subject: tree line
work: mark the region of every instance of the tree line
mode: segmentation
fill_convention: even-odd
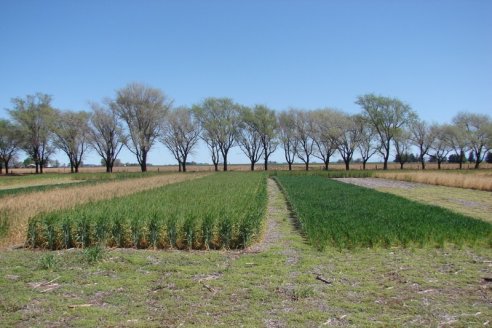
[[[223,170],[227,172],[228,156],[231,148],[238,146],[249,159],[251,171],[260,160],[267,171],[270,156],[278,149],[282,149],[289,171],[296,160],[302,161],[307,171],[314,158],[322,160],[325,171],[329,169],[330,161],[337,152],[348,170],[355,154],[359,153],[364,170],[371,156],[378,154],[383,158],[383,168],[387,169],[390,156],[394,154],[401,167],[414,157],[410,149],[416,146],[421,167],[425,170],[426,156],[436,161],[439,169],[451,152],[461,168],[467,153],[473,157],[477,170],[492,146],[492,120],[489,115],[459,112],[453,119],[452,124],[430,124],[419,118],[409,105],[396,98],[368,94],[357,97],[356,102],[361,108],[361,112],[354,115],[330,108],[315,110],[290,109],[279,113],[263,105],[247,106],[241,105],[228,98],[208,98],[190,107],[174,107],[171,99],[160,90],[143,84],[132,83],[116,91],[115,96],[100,103],[91,103],[91,112],[60,111],[52,106],[52,96],[40,93],[12,99],[12,108],[8,109],[10,119],[0,119],[0,163],[8,173],[10,164],[21,150],[28,154],[35,163],[35,173],[41,173],[55,151],[60,150],[66,154],[72,171],[77,173],[86,153],[92,149],[101,157],[107,172],[111,172],[121,150],[125,147],[134,154],[142,171],[146,172],[148,154],[157,142],[161,142],[171,153],[178,163],[179,171],[187,171],[186,164],[190,155],[201,140],[207,145],[215,170],[219,170],[219,163],[223,162]]]

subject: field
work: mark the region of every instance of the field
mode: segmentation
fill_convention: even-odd
[[[29,216],[37,230],[35,249],[5,249],[0,251],[0,322],[6,327],[58,326],[173,327],[208,326],[285,327],[358,327],[367,326],[396,327],[486,327],[492,323],[492,249],[489,223],[443,209],[450,206],[442,201],[439,208],[370,190],[333,181],[329,177],[367,176],[366,173],[346,173],[318,172],[289,174],[279,172],[269,179],[265,173],[232,173],[164,174],[7,196],[1,200],[15,199],[19,202],[32,202],[39,197],[45,203],[68,194],[68,200],[41,208],[41,201]],[[302,212],[326,211],[330,203],[339,203],[332,211],[338,219],[354,220],[350,230],[356,233],[337,239],[319,238],[333,226],[324,221],[310,232],[318,236],[313,239],[301,230]],[[63,222],[74,224],[69,228],[74,248],[64,249]],[[108,219],[103,239],[98,239],[97,226],[101,213]],[[168,226],[170,217],[176,217],[176,240],[172,245]],[[242,230],[252,233],[247,238],[241,237],[241,224],[256,219],[255,224]],[[162,227],[153,240],[151,230],[153,221]],[[396,234],[391,229],[390,221],[398,222],[402,233]],[[435,224],[430,237],[427,229],[423,217]],[[101,240],[108,246],[118,246],[116,236],[123,236],[121,247],[100,247]],[[89,239],[84,243],[82,224],[85,220]],[[23,244],[27,239],[27,219],[21,233]],[[491,196],[484,191],[470,190],[477,197]],[[416,225],[415,234],[402,238],[412,225]],[[447,187],[429,186],[436,195]],[[120,219],[123,235],[114,235]],[[205,229],[205,218],[213,218],[210,229]],[[360,224],[353,215],[365,216],[365,224]],[[51,244],[48,222],[54,224]],[[80,193],[85,196],[77,202],[70,200]],[[13,221],[8,230],[10,235],[18,221]],[[388,211],[385,218],[378,218],[378,212]],[[233,225],[220,225],[227,217]],[[18,244],[18,240],[7,242],[5,246]],[[246,213],[257,213],[246,221]],[[230,234],[229,244],[221,239]],[[53,252],[39,247],[60,249]],[[42,198],[44,192],[53,198]],[[408,211],[414,216],[405,218]]]
[[[396,171],[386,172],[374,172],[373,176],[381,178],[390,179],[436,185],[469,189],[473,189],[487,191],[492,191],[492,171],[488,170],[472,171],[464,171],[455,170],[451,171],[440,172],[436,171],[414,171],[400,172]]]
[[[77,184],[49,190],[41,190],[15,194],[1,198],[0,207],[0,248],[15,245],[21,245],[25,243],[28,224],[29,219],[41,213],[55,211],[61,209],[71,208],[79,204],[128,195],[140,191],[154,188],[168,184],[193,179],[204,176],[207,173],[192,173],[184,175],[168,174],[157,174],[144,175],[138,174],[133,178],[123,179],[111,178],[110,180],[99,183]],[[31,175],[24,178],[32,179]],[[103,177],[99,179],[109,179]]]
[[[261,231],[266,201],[266,174],[253,174],[222,173],[222,174],[142,192],[125,197],[78,206],[73,209],[41,214],[30,220],[28,229],[27,244],[31,247],[54,249],[91,246],[101,244],[111,247],[202,249],[233,248],[246,247]]]
[[[299,220],[300,226],[310,243],[320,250],[328,246],[343,248],[366,247],[382,246],[386,247],[397,246],[443,246],[447,241],[461,246],[465,243],[472,244],[480,242],[487,243],[492,247],[492,225],[485,222],[451,212],[436,206],[425,205],[396,196],[386,194],[360,187],[345,184],[318,176],[301,176],[281,175],[276,177],[286,194],[287,198]]]

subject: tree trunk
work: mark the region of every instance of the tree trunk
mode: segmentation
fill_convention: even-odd
[[[474,167],[475,169],[479,169],[480,161],[481,152],[477,152],[476,155],[475,165]]]
[[[292,164],[290,161],[288,164],[288,170],[291,171],[292,171]]]
[[[309,163],[308,159],[305,163],[305,171],[308,171],[309,169]]]
[[[40,172],[38,173],[43,174],[44,171],[43,162],[39,165],[40,171],[39,169]]]
[[[223,157],[224,161],[223,168],[224,172],[227,171],[227,152],[225,155],[223,152]]]
[[[267,171],[268,169],[268,157],[265,156],[264,166],[264,170]]]
[[[147,153],[146,151],[142,151],[141,160],[140,167],[141,165],[141,172],[146,172],[147,170],[147,165],[146,161],[147,157]]]
[[[185,172],[186,172],[186,161],[183,161],[182,164],[182,171]]]
[[[423,154],[422,156],[421,154],[420,159],[422,170],[425,170],[425,162]]]
[[[39,174],[39,163],[37,162],[35,162],[35,173],[38,174]]]
[[[218,163],[214,163],[214,169],[217,173],[218,169]]]
[[[109,161],[106,161],[106,173],[111,173],[112,169],[111,165],[110,165]]]
[[[345,167],[346,171],[350,170],[349,164],[350,166],[350,160],[344,160],[345,164]]]
[[[441,170],[441,162],[443,162],[439,160],[437,161],[438,165],[438,170]]]
[[[477,169],[479,169],[480,162],[477,160],[476,160],[474,168]]]
[[[4,173],[3,172],[3,164],[4,163],[0,162],[0,174]]]
[[[179,160],[178,163],[178,172],[182,172],[182,164]]]
[[[383,170],[387,170],[388,168],[388,161],[389,155],[385,155],[384,157]]]
[[[363,160],[363,170],[366,170],[366,164],[367,160]]]
[[[254,171],[255,163],[253,162],[251,162],[250,169],[252,171]]]
[[[459,161],[459,169],[462,170],[462,166],[463,162],[464,154],[463,150],[460,150]]]
[[[8,175],[9,173],[9,162],[7,161],[5,161],[5,174]],[[1,170],[0,172],[1,174]]]
[[[324,161],[324,170],[327,171],[328,171],[329,161],[328,159],[328,161]]]
[[[400,170],[403,170],[404,163],[402,162],[400,162]]]
[[[75,164],[74,169],[75,169],[75,173],[79,173],[79,164]]]

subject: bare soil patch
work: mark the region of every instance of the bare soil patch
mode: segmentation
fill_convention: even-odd
[[[422,184],[410,182],[395,180],[384,179],[378,178],[335,178],[335,180],[356,185],[360,186],[374,189],[381,188],[391,188],[406,189],[410,189],[422,186]]]

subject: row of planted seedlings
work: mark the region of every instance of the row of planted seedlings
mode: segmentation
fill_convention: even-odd
[[[27,237],[27,244],[34,248],[60,249],[76,247],[86,247],[98,244],[112,247],[168,249],[234,249],[246,247],[258,237],[262,230],[267,201],[266,186],[266,174],[220,173],[202,178],[150,190],[121,198],[90,203],[67,210],[41,214],[30,220]]]
[[[460,246],[465,245],[479,245],[492,246],[492,224],[456,213],[443,208],[419,203],[393,195],[328,179],[322,176],[304,175],[291,176],[287,175],[280,175],[275,178],[280,184],[307,240],[315,247],[321,250],[328,246],[339,248],[382,247],[400,246],[405,247],[441,247],[449,243]]]

